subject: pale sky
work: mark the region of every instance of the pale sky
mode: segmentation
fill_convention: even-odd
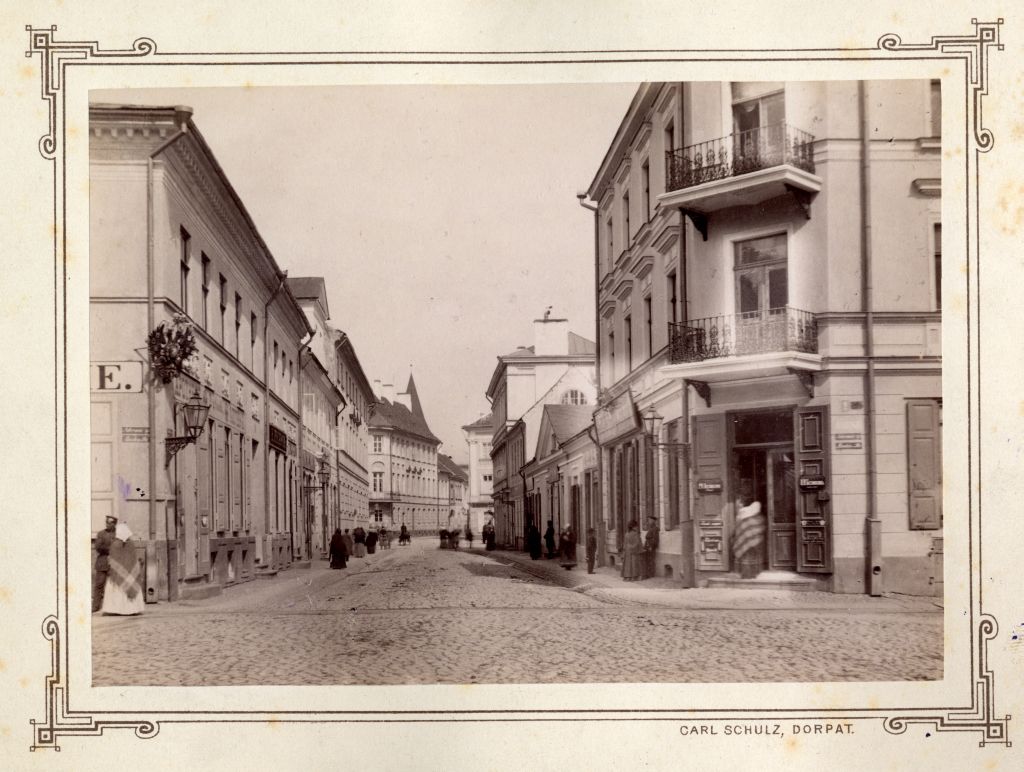
[[[349,333],[368,379],[393,380],[399,391],[406,385],[411,365],[429,426],[443,442],[442,450],[461,463],[468,457],[461,427],[490,410],[484,394],[498,355],[532,343],[532,323],[549,304],[578,334],[594,339],[593,215],[579,206],[575,192],[588,188],[636,89],[636,84],[572,85],[489,86],[368,86],[224,89],[157,89],[91,92],[92,101],[160,105],[185,104],[276,259],[289,276],[325,276],[332,325]]]

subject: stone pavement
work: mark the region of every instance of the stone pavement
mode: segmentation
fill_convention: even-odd
[[[149,606],[141,617],[93,617],[93,676],[95,685],[147,684],[160,685],[670,682],[905,680],[942,678],[943,619],[940,613],[895,613],[858,600],[856,624],[850,625],[850,608],[834,602],[829,607],[788,605],[745,609],[682,607],[650,603],[647,596],[696,592],[662,587],[614,588],[615,576],[524,565],[510,554],[439,550],[434,540],[420,539],[407,548],[394,547],[334,571],[318,560],[311,569],[284,571],[275,578],[245,583],[210,599]]]
[[[874,597],[863,594],[851,595],[817,591],[802,591],[778,589],[716,588],[682,588],[678,579],[653,578],[634,583],[625,583],[616,567],[595,568],[595,574],[587,574],[585,561],[570,570],[564,569],[557,559],[549,560],[543,558],[533,561],[527,553],[497,550],[488,552],[480,548],[472,551],[501,562],[512,564],[533,575],[599,599],[680,609],[763,610],[792,608],[810,610],[882,613],[938,613],[943,609],[942,598],[893,594]]]

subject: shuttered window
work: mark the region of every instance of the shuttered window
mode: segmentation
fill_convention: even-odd
[[[941,412],[941,401],[934,399],[921,400],[908,400],[907,405],[907,442],[908,464],[909,528],[914,530],[940,529],[942,525]]]

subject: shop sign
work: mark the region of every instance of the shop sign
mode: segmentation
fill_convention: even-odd
[[[90,383],[92,392],[143,392],[143,364],[139,361],[111,361],[109,362],[90,362]]]
[[[594,414],[594,422],[600,444],[605,445],[618,437],[636,430],[640,429],[640,419],[630,390],[625,393],[608,405],[597,410]]]
[[[697,489],[699,493],[721,493],[723,489],[723,484],[721,479],[713,478],[703,478],[697,480]]]
[[[840,450],[863,449],[863,434],[859,433],[838,433],[833,435],[834,445],[835,450]]]
[[[284,431],[273,425],[269,425],[269,440],[271,447],[283,452],[287,453],[288,449],[288,441],[287,436]]]
[[[826,479],[824,475],[803,475],[799,477],[799,486],[802,491],[808,491],[821,490],[826,487]]]

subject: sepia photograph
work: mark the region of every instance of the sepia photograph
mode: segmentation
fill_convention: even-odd
[[[14,769],[333,769],[736,769],[998,769],[1012,767],[1024,654],[1017,561],[1024,532],[1017,520],[1024,410],[1020,389],[1019,239],[1024,227],[1019,19],[991,0],[942,7],[864,3],[820,10],[726,0],[702,9],[664,0],[568,0],[555,4],[316,0],[281,8],[260,2],[80,4],[33,0],[0,32],[7,141],[1,144],[4,271],[0,323],[8,372],[0,421],[9,537],[0,545],[0,755]]]
[[[905,681],[943,678],[941,81],[909,80],[709,81],[497,86],[413,86],[92,91],[89,96],[89,295],[93,685],[265,685]]]

